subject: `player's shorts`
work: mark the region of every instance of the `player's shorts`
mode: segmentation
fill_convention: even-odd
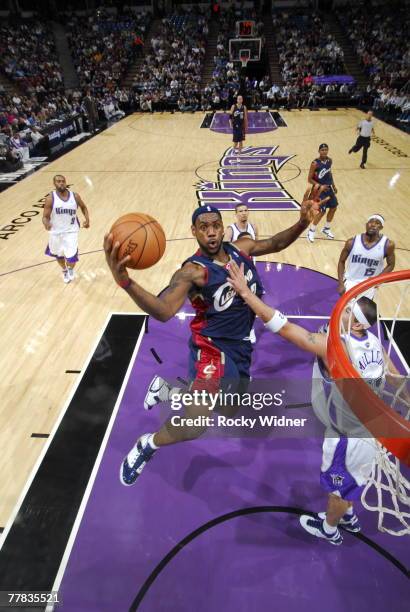
[[[242,127],[240,128],[233,128],[233,141],[234,143],[238,143],[243,141],[245,140],[245,136],[243,128]]]
[[[330,208],[328,209],[336,208],[338,205],[338,201],[332,187],[329,187],[329,189],[323,192],[319,195],[319,199],[322,200],[330,196],[330,199],[322,205],[320,205],[320,209],[323,213],[326,209]]]
[[[361,295],[365,297],[367,297],[372,300],[376,300],[375,299],[377,295],[377,288],[375,287],[371,287],[362,294]],[[347,291],[358,284],[364,280],[368,280],[367,279],[355,280],[350,280],[346,279],[344,280],[344,284],[346,291]]]
[[[240,390],[245,391],[250,379],[250,370],[252,350],[252,345],[250,341],[212,339],[198,334],[193,334],[189,343],[190,352],[189,359],[189,378],[191,382],[190,390],[205,390],[213,394],[220,390],[231,391]]]
[[[377,449],[373,438],[348,438],[334,433],[336,437],[325,437],[323,444],[320,482],[323,489],[330,493],[336,494],[345,500],[351,501],[359,499],[364,487],[370,476]]]
[[[64,258],[71,263],[78,261],[78,232],[67,232],[59,234],[49,234],[49,242],[45,252],[46,255],[58,258]]]

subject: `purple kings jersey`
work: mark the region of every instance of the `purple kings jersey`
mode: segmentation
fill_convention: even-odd
[[[252,328],[255,316],[253,312],[237,294],[228,282],[229,275],[228,270],[229,263],[224,266],[205,256],[199,252],[187,259],[184,263],[191,262],[206,268],[206,284],[202,287],[196,287],[192,289],[189,296],[196,315],[190,326],[192,333],[216,339],[237,340],[247,339]],[[244,272],[248,285],[254,294],[260,297],[264,292],[262,284],[252,258],[237,249],[232,243],[223,242],[224,251],[239,265],[244,264]]]

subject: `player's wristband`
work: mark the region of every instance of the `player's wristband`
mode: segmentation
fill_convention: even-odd
[[[282,328],[288,321],[287,317],[280,312],[281,311],[276,310],[275,313],[271,319],[266,323],[265,322],[265,327],[272,332],[275,333],[279,332]]]
[[[129,277],[128,279],[120,282],[118,284],[122,289],[126,290],[131,286],[132,282],[132,281]]]

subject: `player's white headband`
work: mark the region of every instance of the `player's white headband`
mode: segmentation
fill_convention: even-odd
[[[375,219],[379,221],[381,224],[383,228],[384,226],[384,222],[385,222],[383,217],[382,216],[378,214],[374,214],[369,217],[367,221],[368,222],[373,219]]]
[[[358,303],[356,302],[352,308],[352,312],[358,322],[363,325],[364,328],[367,329],[371,327],[371,326],[365,315],[363,313]]]

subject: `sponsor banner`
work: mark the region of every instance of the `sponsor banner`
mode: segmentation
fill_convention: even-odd
[[[313,83],[317,85],[340,84],[354,85],[356,82],[352,76],[348,75],[325,75],[323,76],[316,76],[312,77],[313,79]]]
[[[51,126],[47,128],[43,131],[44,135],[48,136],[49,144],[49,149],[51,154],[59,150],[63,147],[66,140],[71,137],[77,133],[75,118],[71,118],[73,119],[66,120],[55,125]]]

